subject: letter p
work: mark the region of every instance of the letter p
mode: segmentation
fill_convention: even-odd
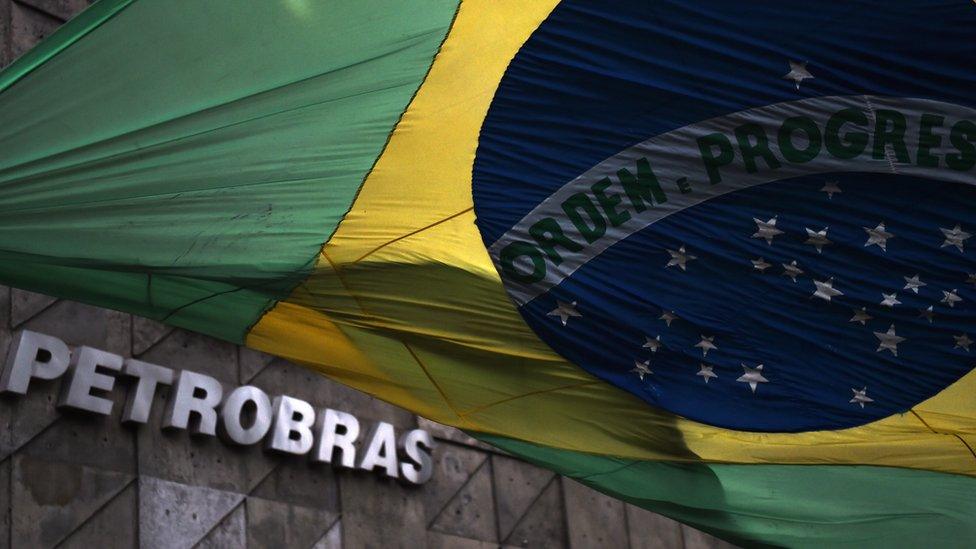
[[[710,184],[714,185],[721,182],[722,178],[718,168],[729,165],[734,159],[735,153],[732,145],[728,137],[720,133],[714,133],[700,137],[697,141],[704,166],[709,177]]]
[[[0,373],[0,393],[26,394],[31,378],[50,380],[55,379],[64,374],[68,367],[70,354],[67,345],[62,341],[54,337],[23,329],[16,337],[8,352],[6,361]]]

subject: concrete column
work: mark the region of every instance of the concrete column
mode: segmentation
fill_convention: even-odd
[[[0,68],[4,67],[12,61],[11,42],[11,11],[12,9],[11,0],[0,0]]]

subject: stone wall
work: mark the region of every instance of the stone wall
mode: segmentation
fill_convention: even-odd
[[[720,548],[728,545],[670,520],[623,503],[487,447],[453,429],[442,427],[276,358],[137,317],[0,286],[0,356],[4,356],[14,330],[28,329],[60,337],[71,346],[86,345],[169,367],[203,372],[230,385],[253,384],[272,394],[285,394],[355,414],[362,420],[385,420],[400,428],[424,427],[437,436],[434,478],[422,487],[411,487],[375,475],[311,465],[307,459],[267,454],[258,445],[239,449],[212,437],[192,437],[185,431],[166,432],[159,428],[166,390],[157,393],[149,423],[136,427],[119,422],[126,390],[119,386],[113,393],[115,404],[110,417],[56,411],[55,402],[62,382],[33,380],[27,396],[0,398],[0,549],[11,547],[385,547],[480,548],[506,546],[541,547]],[[5,66],[86,6],[87,0],[0,0],[0,66]]]

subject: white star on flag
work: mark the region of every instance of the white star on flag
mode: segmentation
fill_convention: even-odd
[[[744,374],[735,380],[738,382],[748,383],[753,393],[755,393],[759,383],[768,383],[768,380],[761,374],[764,367],[761,363],[754,368],[752,368],[740,363],[744,370]]]
[[[653,339],[645,335],[645,342],[641,347],[650,349],[652,353],[656,353],[661,345],[661,341],[660,334]]]
[[[703,377],[705,383],[707,384],[711,378],[717,378],[718,376],[713,371],[713,366],[709,366],[704,364],[700,364],[700,370],[695,375]]]
[[[808,228],[805,228],[808,238],[804,243],[813,245],[817,250],[818,253],[822,253],[823,247],[832,243],[827,237],[828,226],[819,231],[814,231]]]
[[[863,247],[867,247],[871,245],[877,245],[884,251],[886,251],[886,245],[887,239],[895,237],[895,235],[886,231],[884,222],[880,222],[875,228],[862,227],[868,234],[868,238]]]
[[[754,218],[753,219],[757,226],[757,231],[752,236],[752,238],[760,238],[765,239],[768,245],[771,245],[774,237],[783,234],[782,230],[776,228],[777,217],[775,216],[766,221]]]
[[[629,372],[635,373],[641,381],[644,381],[646,375],[650,375],[654,373],[649,367],[649,359],[641,362],[634,360],[635,368]]]
[[[897,298],[897,293],[886,294],[882,292],[883,299],[880,303],[880,305],[892,308],[896,305],[902,304]]]
[[[955,303],[962,301],[962,298],[958,296],[956,288],[950,291],[942,291],[944,296],[941,302],[947,304],[950,308],[954,308]]]
[[[887,332],[883,333],[879,332],[874,332],[874,334],[879,340],[879,346],[875,352],[880,352],[885,349],[897,357],[897,345],[907,339],[897,335],[893,323],[889,328]]]
[[[960,252],[964,252],[964,242],[971,237],[971,234],[961,229],[960,223],[956,225],[953,229],[939,228],[946,238],[940,247],[955,246]]]
[[[964,333],[958,336],[952,336],[955,340],[955,344],[954,348],[961,348],[968,352],[970,351],[970,347],[974,342],[969,338],[968,334]]]
[[[976,287],[976,274],[968,274],[968,279],[967,277],[966,283],[968,283],[972,284]]]
[[[700,336],[701,340],[693,346],[701,349],[703,353],[703,357],[707,356],[708,350],[716,350],[719,348],[713,343],[714,339],[714,336],[710,337],[702,335]]]
[[[906,282],[906,284],[903,289],[910,290],[917,294],[918,294],[919,288],[928,284],[920,281],[919,275],[917,274],[912,277],[903,277]]]
[[[837,181],[828,181],[819,191],[827,193],[828,199],[832,199],[833,195],[836,193],[842,193],[842,190],[840,189]]]
[[[927,319],[929,323],[932,323],[934,319],[934,307],[930,305],[928,308],[920,310],[918,317]]]
[[[865,403],[870,403],[875,401],[866,395],[867,388],[865,386],[862,390],[852,389],[854,396],[849,402],[859,404],[862,409],[865,407]]]
[[[677,250],[667,250],[671,257],[666,266],[667,267],[678,266],[682,271],[686,271],[686,264],[688,261],[695,260],[696,256],[687,253],[684,244]]]
[[[659,318],[660,320],[664,320],[667,326],[670,327],[672,322],[678,318],[673,311],[664,311]]]
[[[763,272],[772,265],[767,262],[761,257],[750,261],[755,269],[761,272]]]
[[[874,319],[866,311],[866,307],[863,307],[859,310],[854,310],[854,314],[848,322],[859,322],[863,325],[866,325],[866,321]]]
[[[784,275],[790,277],[795,284],[798,276],[805,272],[797,266],[797,262],[794,260],[789,264],[782,264],[784,271]]]
[[[575,301],[568,303],[557,300],[557,307],[548,313],[546,315],[557,317],[560,319],[562,325],[566,327],[569,317],[577,318],[582,316],[576,309],[577,302]]]
[[[784,79],[793,80],[796,90],[799,90],[801,82],[806,79],[811,79],[816,78],[807,70],[807,61],[801,62],[792,60],[788,60],[789,68],[789,72],[783,76]]]
[[[843,293],[832,286],[833,282],[833,278],[832,277],[823,282],[814,280],[814,282],[816,289],[811,297],[816,297],[829,302],[834,297],[844,295]]]

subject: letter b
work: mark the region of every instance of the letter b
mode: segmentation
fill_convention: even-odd
[[[274,399],[273,407],[275,411],[275,416],[272,434],[267,443],[267,447],[274,450],[299,455],[307,454],[313,445],[313,436],[311,428],[315,420],[315,413],[313,408],[309,403],[302,400],[286,396],[279,396]]]

